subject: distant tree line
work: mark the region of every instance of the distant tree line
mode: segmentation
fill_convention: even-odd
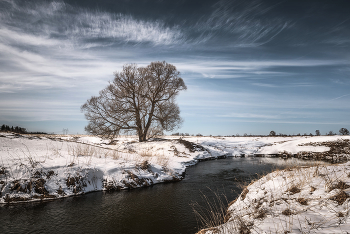
[[[299,134],[301,133],[293,134],[287,134],[277,133],[274,131],[269,131],[271,132],[267,135],[259,135],[249,134],[245,133],[241,135],[240,134],[232,135],[226,135],[223,137],[253,137],[276,136],[282,137],[301,136],[320,136],[322,135],[320,131],[321,130],[317,130],[316,129],[315,134],[309,133]],[[199,133],[195,135],[193,134],[186,133],[182,133],[176,132],[177,133],[173,133],[172,136],[203,136],[203,135]],[[348,129],[346,128],[341,128],[339,131],[339,135],[349,135],[350,133]],[[336,135],[336,133],[332,131],[330,131],[323,135],[331,136]],[[217,135],[216,137],[222,137],[221,135]],[[213,135],[207,135],[211,137]]]
[[[24,128],[17,126],[16,127],[5,125],[3,124],[1,127],[1,131],[4,132],[11,132],[23,134],[27,133],[27,132],[26,128]]]
[[[283,134],[279,133],[281,134],[276,134],[276,132],[274,131],[270,131],[269,136],[315,136],[311,133],[307,134],[308,133],[301,134],[299,133],[295,135],[287,135]],[[342,135],[349,135],[349,130],[346,128],[342,128],[339,130],[339,134]],[[329,132],[324,135],[332,136],[337,134],[336,133],[332,131],[329,131]],[[316,136],[320,136],[321,134],[320,130],[316,130],[315,133]]]
[[[0,131],[3,132],[11,132],[21,134],[48,134],[44,132],[27,132],[26,128],[24,128],[17,126],[13,127],[12,125],[11,127],[7,125],[3,124],[1,127]]]

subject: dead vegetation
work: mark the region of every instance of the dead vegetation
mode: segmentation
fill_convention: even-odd
[[[292,186],[291,188],[286,191],[293,195],[297,193],[300,193],[301,189],[300,189],[296,186]]]
[[[83,191],[84,187],[87,187],[87,185],[85,181],[85,178],[79,175],[75,175],[77,176],[68,176],[66,180],[66,186],[72,190],[74,194],[76,194]]]
[[[244,200],[246,196],[249,191],[247,188],[248,187],[244,188],[241,194],[241,199]]]
[[[39,194],[48,195],[49,193],[45,187],[46,180],[45,180],[41,178],[39,180],[38,178],[35,182],[34,180],[34,188],[35,192]]]
[[[189,141],[185,140],[181,138],[177,140],[179,143],[183,145],[192,153],[199,151],[208,151],[202,146]]]
[[[145,178],[140,177],[135,174],[131,171],[128,170],[124,172],[128,173],[127,174],[126,178],[128,179],[121,182],[129,189],[131,189],[139,187],[146,187],[152,185],[153,185],[153,181],[151,179]]]
[[[343,181],[339,181],[338,183],[333,186],[329,189],[329,192],[335,189],[346,190],[344,189],[350,188],[350,186],[344,182]]]
[[[283,215],[288,216],[293,215],[293,212],[288,208],[283,211],[282,212]]]
[[[346,163],[337,165],[320,165],[304,167],[294,167],[276,171],[265,176],[258,180],[254,187],[250,188],[253,182],[247,187],[244,188],[240,196],[230,204],[222,225],[216,227],[217,233],[265,233],[259,225],[266,219],[268,223],[273,221],[273,226],[268,233],[289,233],[294,228],[299,229],[301,233],[313,233],[312,230],[321,230],[329,225],[334,225],[336,231],[338,226],[345,223],[349,213],[348,202],[350,201],[348,173],[349,167]],[[329,211],[325,217],[325,214],[318,211],[320,209],[325,209]],[[274,186],[266,190],[265,183]],[[317,195],[312,195],[316,190],[319,191]],[[282,189],[286,192],[277,192]],[[299,226],[294,223],[299,221]],[[321,208],[315,208],[320,204]],[[309,217],[310,213],[315,213]]]
[[[148,170],[150,168],[150,164],[149,164],[148,160],[143,161],[141,164],[139,164],[136,166],[142,170]]]
[[[307,199],[303,198],[298,198],[297,201],[302,205],[308,205],[308,203]]]
[[[230,218],[230,214],[227,211],[227,206],[228,202],[226,196],[210,190],[214,194],[211,198],[202,193],[201,196],[204,205],[200,204],[197,202],[191,204],[192,209],[198,220],[201,225],[201,229],[213,230],[217,229],[215,227],[226,222]]]
[[[0,167],[0,175],[5,175],[6,173],[6,168],[4,167]]]
[[[258,219],[264,219],[267,215],[267,211],[264,209],[260,209],[260,211],[259,209],[255,218]]]
[[[315,146],[313,147],[322,146],[331,148],[327,151],[321,152],[301,151],[295,154],[293,154],[287,151],[283,151],[276,154],[271,154],[270,156],[278,157],[283,158],[297,158],[307,160],[316,160],[323,161],[331,163],[342,163],[348,161],[350,158],[350,139],[339,139],[335,141],[315,142],[300,144],[297,146]],[[255,156],[265,156],[259,154]],[[283,143],[282,141],[277,143]]]
[[[317,142],[302,144],[298,145],[301,146],[325,146],[330,148],[330,150],[329,151],[321,152],[299,152],[298,154],[294,155],[287,155],[290,157],[294,157],[306,159],[321,160],[333,163],[337,163],[346,162],[350,156],[350,140],[348,139],[340,139],[335,141]]]
[[[350,197],[346,192],[342,191],[340,192],[336,195],[330,198],[330,200],[333,200],[339,204],[337,205],[341,205]]]

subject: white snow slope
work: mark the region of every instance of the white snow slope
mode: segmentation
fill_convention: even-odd
[[[227,222],[217,227],[200,231],[201,234],[218,233],[329,233],[350,233],[349,217],[350,205],[349,199],[350,195],[350,180],[349,176],[350,168],[350,162],[344,164],[327,166],[318,166],[306,168],[297,168],[286,170],[276,171],[267,175],[245,188],[239,198],[229,206],[228,211]]]

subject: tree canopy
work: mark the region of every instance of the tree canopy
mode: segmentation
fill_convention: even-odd
[[[349,130],[346,128],[341,128],[339,131],[340,134],[343,135],[349,135]]]
[[[175,98],[181,90],[186,90],[187,88],[176,67],[163,61],[164,62],[153,62],[149,65],[145,67],[139,67],[135,64],[128,64],[124,66],[122,72],[114,72],[114,80],[105,88],[99,92],[99,96],[92,96],[86,103],[81,106],[81,109],[89,123],[84,129],[91,134],[100,135],[112,138],[120,134],[132,131],[137,134],[140,141],[144,141],[151,137],[162,133],[164,131],[171,131],[179,127],[182,122],[179,108],[175,101]]]

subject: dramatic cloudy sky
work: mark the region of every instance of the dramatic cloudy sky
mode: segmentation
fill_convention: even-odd
[[[153,61],[166,61],[175,65],[189,88],[180,94],[177,99],[184,122],[179,132],[222,135],[243,134],[268,134],[272,129],[279,133],[314,133],[318,128],[323,134],[331,130],[337,132],[342,127],[350,128],[350,0],[179,0],[175,1],[127,0],[72,0],[42,1],[0,0],[0,124],[19,125],[31,131],[62,132],[62,128],[68,128],[70,133],[84,133],[84,127],[87,123],[79,108],[86,100],[104,88],[113,77],[113,72],[120,71],[125,63],[135,63],[143,67]]]

